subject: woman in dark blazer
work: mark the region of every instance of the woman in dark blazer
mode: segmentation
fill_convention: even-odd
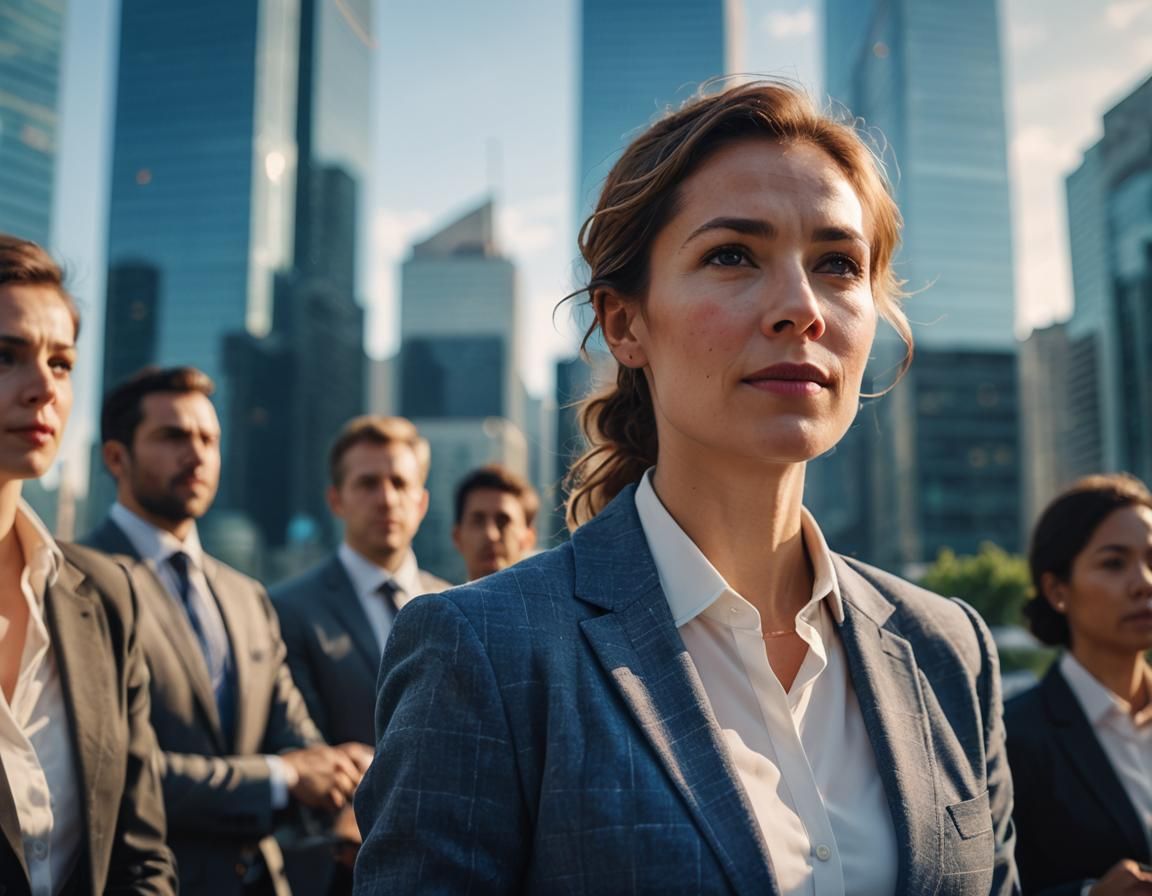
[[[585,404],[582,417],[592,448],[576,465],[569,514],[576,528],[569,543],[470,585],[413,601],[399,614],[382,661],[376,719],[377,753],[355,799],[364,842],[356,867],[356,893],[702,894],[1002,894],[1015,886],[996,659],[987,630],[972,610],[831,552],[801,502],[806,462],[835,446],[854,418],[878,316],[910,339],[891,265],[900,219],[872,156],[852,128],[819,115],[801,92],[785,84],[758,82],[702,98],[661,120],[633,142],[613,168],[581,240],[595,325],[620,366],[613,384]]]
[[[1033,534],[1029,558],[1036,595],[1025,608],[1034,634],[1046,643],[1066,648],[1039,685],[1008,702],[1006,709],[1008,755],[1015,784],[1014,816],[1017,832],[1017,860],[1025,893],[1067,896],[1152,893],[1152,672],[1146,654],[1152,647],[1152,493],[1134,477],[1118,474],[1087,477],[1053,500],[1041,515]]]
[[[0,233],[0,690],[0,892],[25,896],[96,896],[100,894],[175,894],[174,862],[164,843],[165,821],[149,712],[147,671],[136,641],[136,600],[125,571],[109,560],[77,547],[58,545],[21,496],[22,481],[43,475],[55,458],[72,403],[71,377],[78,326],[78,311],[63,286],[61,271],[42,248]],[[86,573],[71,561],[83,552]]]

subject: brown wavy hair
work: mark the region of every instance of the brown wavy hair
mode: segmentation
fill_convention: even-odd
[[[902,284],[892,269],[892,258],[899,244],[902,220],[880,163],[853,125],[819,112],[804,91],[787,82],[756,81],[698,97],[658,121],[628,146],[607,176],[596,209],[580,229],[579,248],[590,275],[587,286],[567,298],[585,294],[593,309],[605,289],[642,303],[648,287],[651,247],[657,236],[677,211],[681,186],[720,147],[746,139],[769,139],[782,143],[805,143],[823,150],[838,167],[861,201],[871,233],[870,284],[878,312],[896,331],[908,349],[899,372],[901,376],[911,362],[913,341],[910,327],[900,305]],[[578,415],[589,447],[572,465],[566,478],[568,523],[571,529],[593,517],[628,484],[638,481],[645,469],[657,463],[658,443],[653,405],[644,371],[619,365],[614,383],[584,399]],[[582,353],[600,325],[598,318],[591,323],[581,344]]]
[[[11,284],[49,287],[58,293],[74,323],[74,338],[78,338],[80,326],[80,313],[76,302],[65,286],[65,272],[44,249],[34,242],[6,233],[0,233],[0,286]]]

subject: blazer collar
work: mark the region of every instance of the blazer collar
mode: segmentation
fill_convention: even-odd
[[[1140,819],[1080,704],[1059,668],[1059,662],[1053,662],[1040,685],[1046,711],[1055,726],[1061,730],[1055,740],[1059,748],[1065,752],[1068,765],[1083,778],[1088,790],[1098,799],[1101,807],[1115,822],[1125,834],[1129,843],[1142,850],[1146,843]]]
[[[322,580],[330,597],[329,604],[330,609],[347,631],[361,656],[370,668],[371,673],[375,675],[380,663],[381,651],[372,627],[349,574],[338,554],[334,554],[321,570]]]
[[[108,518],[87,540],[93,547],[127,559],[132,579],[143,604],[153,614],[184,668],[189,682],[218,749],[224,754],[233,752],[225,740],[214,694],[200,647],[187,615],[171,596],[152,568],[140,556],[131,540],[112,519]],[[235,636],[239,624],[224,608],[225,601],[217,601],[227,629],[236,666],[236,686],[238,708],[243,694],[239,652]],[[202,558],[205,577],[214,593],[219,566],[205,554]],[[237,709],[236,734],[240,735],[243,712]]]
[[[120,794],[108,788],[108,775],[102,775],[104,759],[116,755],[108,720],[115,718],[116,708],[113,699],[118,687],[115,665],[111,662],[103,608],[95,598],[84,574],[72,564],[62,563],[58,577],[46,594],[46,617],[52,637],[70,724],[70,734],[82,806],[82,823],[89,839],[94,820],[106,814],[108,807],[118,807]],[[97,860],[93,851],[87,849],[90,866]]]
[[[844,600],[845,618],[840,630],[855,693],[883,783],[895,829],[899,853],[897,893],[936,892],[942,859],[936,830],[941,811],[935,757],[929,746],[931,739],[921,677],[911,644],[900,631],[893,603],[850,562],[836,555],[834,561]]]
[[[595,518],[572,534],[576,597],[609,612],[580,623],[592,649],[680,793],[736,892],[748,896],[777,893],[767,849],[750,805],[722,741],[722,735],[703,688],[674,623],[633,502],[634,487],[627,488]]]

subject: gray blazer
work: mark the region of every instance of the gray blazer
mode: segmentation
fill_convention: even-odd
[[[314,720],[329,744],[351,741],[374,744],[373,718],[376,684],[381,652],[371,625],[342,562],[334,553],[329,559],[296,578],[273,587],[269,593],[278,614],[292,674]],[[420,578],[423,592],[441,592],[452,585],[421,569]]]
[[[165,845],[165,821],[154,735],[148,723],[149,704],[148,675],[138,641],[138,603],[124,570],[103,556],[72,545],[60,545],[66,557],[58,578],[45,595],[46,621],[62,685],[68,728],[76,768],[80,814],[83,820],[82,853],[62,893],[89,896],[108,893],[169,895],[177,891],[172,855]],[[0,892],[16,896],[30,893],[19,819],[0,758]]]
[[[240,896],[246,867],[262,855],[278,895],[288,896],[281,854],[271,834],[274,825],[269,768],[265,756],[322,742],[288,669],[275,613],[260,583],[205,555],[205,575],[226,624],[234,660],[237,697],[233,743],[226,742],[196,637],[187,618],[118,526],[108,519],[84,541],[88,545],[118,557],[127,564],[140,599],[140,641],[151,676],[151,719],[162,753],[163,791],[168,814],[169,842],[177,858],[182,891],[220,896]]]
[[[473,584],[411,603],[399,614],[381,665],[375,761],[356,794],[356,813],[365,838],[356,867],[355,893],[596,894],[613,892],[760,896],[777,892],[766,843],[730,760],[700,681],[673,621],[628,488],[566,544]],[[996,653],[987,630],[974,611],[859,563],[836,558],[846,617],[840,630],[853,682],[885,787],[899,845],[898,893],[979,896],[1017,892],[1011,819],[1011,782],[1005,757]]]

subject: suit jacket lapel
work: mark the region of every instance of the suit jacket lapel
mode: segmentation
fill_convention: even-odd
[[[183,665],[196,698],[207,720],[218,749],[225,753],[230,751],[225,743],[218,711],[207,668],[199,642],[184,611],[173,598],[153,571],[140,557],[131,541],[119,527],[109,519],[85,541],[89,545],[110,554],[121,555],[128,561],[133,581],[142,602],[153,614]]]
[[[3,758],[0,754],[0,830],[23,870],[26,880],[29,876],[24,854],[21,829],[19,819],[3,762]]]
[[[229,640],[235,675],[235,713],[233,735],[233,744],[227,744],[228,751],[247,752],[255,751],[256,747],[247,748],[255,735],[254,743],[258,745],[261,739],[258,732],[250,731],[252,714],[244,711],[243,705],[246,686],[251,676],[251,660],[250,647],[247,637],[252,625],[243,616],[243,603],[234,599],[222,599],[220,595],[229,593],[226,583],[219,582],[222,575],[220,565],[211,557],[203,553],[204,575],[211,592],[210,596],[219,608]],[[219,730],[219,723],[214,694],[212,704]],[[262,714],[259,722],[263,726],[265,718]]]
[[[351,580],[338,556],[333,556],[322,575],[330,596],[329,607],[348,633],[359,652],[367,664],[371,675],[375,677],[380,664],[381,650],[370,622],[365,612]]]
[[[845,619],[840,631],[855,692],[883,782],[895,828],[899,851],[897,893],[935,893],[941,862],[940,845],[937,833],[939,814],[934,759],[929,744],[926,705],[912,648],[891,619],[894,608],[875,588],[840,558],[833,559],[844,602]]]
[[[1093,793],[1102,808],[1116,823],[1125,834],[1129,844],[1141,854],[1147,847],[1140,819],[1081,706],[1059,669],[1059,662],[1052,664],[1041,685],[1047,711],[1055,726],[1062,730],[1057,742],[1066,755],[1069,764],[1083,779],[1089,792]]]
[[[62,566],[58,581],[49,588],[46,598],[46,618],[53,644],[53,654],[59,670],[70,724],[70,732],[83,808],[82,820],[86,830],[91,831],[95,817],[109,808],[117,809],[119,795],[101,787],[101,762],[105,757],[114,755],[114,745],[108,742],[108,721],[117,711],[108,699],[117,693],[116,671],[109,661],[108,641],[102,622],[102,609],[91,599],[86,581],[80,571],[66,563]],[[89,861],[96,859],[89,849]]]
[[[573,535],[577,596],[610,612],[584,621],[581,626],[593,650],[683,798],[738,894],[772,894],[777,892],[767,850],[754,815],[734,769],[701,682],[675,626],[634,507],[631,488],[626,490],[604,511]]]

